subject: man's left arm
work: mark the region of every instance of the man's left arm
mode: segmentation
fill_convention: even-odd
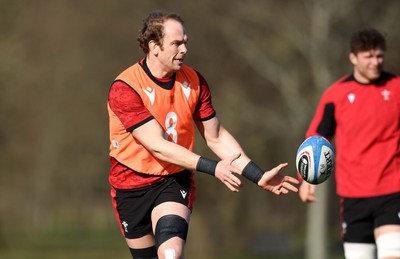
[[[241,154],[238,158],[232,161],[232,165],[233,165],[240,170],[242,175],[262,188],[272,192],[277,195],[289,193],[289,191],[293,191],[297,192],[297,188],[290,183],[299,184],[298,180],[289,176],[280,176],[279,171],[287,165],[287,163],[281,164],[266,172],[253,162],[244,152],[240,145],[236,140],[220,123],[220,122],[217,116],[205,121],[198,121],[197,126],[199,130],[206,142],[208,147],[220,158],[223,159],[237,154]]]

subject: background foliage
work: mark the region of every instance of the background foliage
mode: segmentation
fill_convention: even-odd
[[[106,107],[107,94],[110,84],[117,74],[143,56],[136,43],[136,35],[144,17],[152,10],[159,9],[178,12],[183,16],[189,37],[189,54],[186,63],[196,68],[208,79],[213,95],[214,105],[222,122],[240,142],[250,157],[267,170],[284,161],[291,163],[285,173],[295,176],[294,157],[322,91],[340,76],[351,71],[347,56],[349,35],[358,28],[373,26],[387,34],[389,51],[386,58],[388,70],[398,73],[400,33],[398,29],[400,2],[395,0],[301,0],[190,1],[134,0],[101,1],[91,0],[0,0],[0,120],[1,165],[0,174],[0,256],[7,258],[129,258],[129,254],[116,224],[110,202],[108,181],[108,121]],[[296,194],[276,198],[244,180],[245,186],[239,194],[233,194],[216,180],[204,175],[197,175],[197,201],[191,223],[187,249],[188,258],[289,258],[304,258],[307,215],[307,205],[300,203]],[[324,185],[328,194],[325,212],[329,257],[340,254],[341,250],[338,234],[338,207],[333,179]],[[213,156],[199,139],[195,150],[203,155]]]

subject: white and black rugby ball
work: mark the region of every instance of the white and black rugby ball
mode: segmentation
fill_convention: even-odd
[[[334,149],[330,142],[326,139],[324,137],[315,135],[308,138],[302,143],[298,149],[296,156],[296,167],[297,171],[301,176],[304,180],[311,184],[318,184],[322,183],[328,179],[333,172],[335,165],[335,154]]]

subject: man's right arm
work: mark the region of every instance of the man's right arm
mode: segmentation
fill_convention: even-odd
[[[230,164],[237,158],[239,154],[228,157],[218,162],[215,161],[214,166],[203,166],[199,168],[199,162],[201,156],[177,144],[164,139],[162,128],[155,119],[149,121],[132,131],[133,136],[142,144],[157,158],[163,161],[192,170],[201,170],[202,167],[209,171],[209,168],[213,168],[214,172],[204,172],[216,176],[232,191],[237,192],[238,188],[241,184],[240,180],[231,173],[233,172],[239,174],[240,170]],[[206,162],[212,163],[212,160],[205,159]]]

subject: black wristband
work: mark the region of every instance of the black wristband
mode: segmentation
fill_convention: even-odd
[[[213,160],[202,157],[200,157],[197,163],[196,167],[196,171],[197,171],[209,174],[214,176],[215,174],[215,170],[218,163],[218,161]]]
[[[242,172],[242,175],[251,181],[257,184],[258,184],[258,182],[262,177],[264,173],[264,171],[258,166],[253,162],[251,160],[244,168]]]

